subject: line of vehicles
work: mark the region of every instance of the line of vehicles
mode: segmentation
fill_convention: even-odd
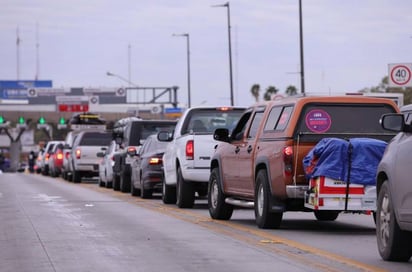
[[[379,254],[386,260],[397,261],[408,261],[412,255],[412,187],[408,179],[411,148],[411,109],[405,106],[402,114],[396,104],[388,99],[346,95],[348,96],[299,96],[279,99],[258,103],[248,108],[236,107],[194,107],[186,110],[179,120],[144,120],[133,117],[118,120],[111,131],[94,126],[78,124],[64,142],[50,142],[58,151],[51,146],[49,165],[45,164],[41,167],[42,174],[59,175],[70,181],[81,182],[82,177],[97,176],[99,186],[110,188],[144,198],[150,198],[154,192],[161,192],[164,204],[175,204],[180,208],[192,208],[197,198],[207,198],[210,217],[219,220],[229,220],[235,208],[254,208],[256,224],[260,228],[280,228],[284,212],[300,211],[313,212],[316,220],[327,221],[336,220],[340,213],[372,214],[376,224]],[[54,169],[50,162],[63,156],[61,170]]]

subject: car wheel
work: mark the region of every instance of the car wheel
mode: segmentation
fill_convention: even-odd
[[[120,188],[121,192],[125,192],[124,193],[132,191],[131,190],[131,178],[126,171],[122,171],[120,178]]]
[[[101,178],[102,177],[99,177],[99,182],[98,180],[99,187],[105,187],[105,182],[104,184]]]
[[[167,185],[163,179],[162,188],[162,200],[164,204],[176,204],[176,187]]]
[[[152,193],[153,193],[151,189],[143,189],[142,187],[141,192],[141,198],[146,199],[152,198]]]
[[[315,210],[314,213],[315,216],[318,221],[332,221],[336,220],[340,212],[338,211],[320,210]]]
[[[140,177],[140,185],[141,191],[140,189],[141,193],[141,198],[145,199],[152,198],[153,190],[149,189],[145,189],[144,186],[144,182],[141,176]]]
[[[270,212],[270,199],[271,195],[269,187],[267,175],[266,170],[260,170],[257,175],[256,179],[256,183],[254,205],[255,215],[257,226],[264,229],[271,228],[279,228],[283,216],[283,212]]]
[[[377,202],[376,225],[376,230],[378,250],[383,259],[389,261],[400,261],[407,262],[410,258],[412,254],[412,233],[401,230],[397,222],[394,210],[393,203],[389,189],[388,181],[385,181],[382,185],[380,189]]]
[[[219,171],[219,168],[214,168],[211,172],[209,183],[208,206],[210,215],[213,219],[228,220],[232,217],[234,207],[232,205],[225,203],[225,196],[221,188],[222,188]]]
[[[114,174],[113,177],[113,186],[112,184],[113,190],[118,191],[120,190],[120,177],[118,175]]]
[[[106,182],[106,188],[112,188],[113,184],[113,183],[111,180],[110,182]]]
[[[140,189],[136,188],[132,182],[131,187],[131,195],[134,196],[140,196],[141,192],[140,193]]]
[[[192,208],[194,204],[195,196],[194,190],[193,188],[193,184],[190,182],[185,181],[182,175],[181,170],[182,169],[178,168],[177,173],[177,198],[176,203],[179,208]]]
[[[81,173],[78,171],[73,171],[72,177],[72,181],[75,183],[80,183],[81,181]]]

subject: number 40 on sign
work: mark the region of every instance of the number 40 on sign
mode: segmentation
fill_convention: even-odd
[[[392,87],[411,87],[412,85],[412,63],[405,63],[403,64],[389,64],[389,86]]]

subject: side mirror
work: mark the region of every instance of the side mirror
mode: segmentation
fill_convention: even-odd
[[[229,142],[229,130],[226,128],[219,128],[215,130],[213,137],[215,140],[225,142]]]
[[[404,131],[405,127],[405,122],[403,114],[385,114],[381,117],[380,121],[382,128],[388,130],[397,132]]]
[[[172,141],[173,138],[170,132],[166,131],[160,131],[157,135],[157,139],[162,142],[168,142]]]

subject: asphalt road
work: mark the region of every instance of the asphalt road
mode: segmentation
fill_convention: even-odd
[[[376,248],[375,228],[371,216],[343,214],[334,222],[317,222],[311,213],[286,213],[280,230],[259,230],[254,223],[252,210],[236,210],[231,221],[214,221],[208,215],[205,199],[198,201],[194,209],[178,209],[173,205],[164,205],[159,198],[145,200],[108,189],[100,188],[93,182],[78,184],[39,175],[19,173],[0,174],[0,271],[197,271],[383,271],[412,271],[412,263],[389,263],[381,260]]]

